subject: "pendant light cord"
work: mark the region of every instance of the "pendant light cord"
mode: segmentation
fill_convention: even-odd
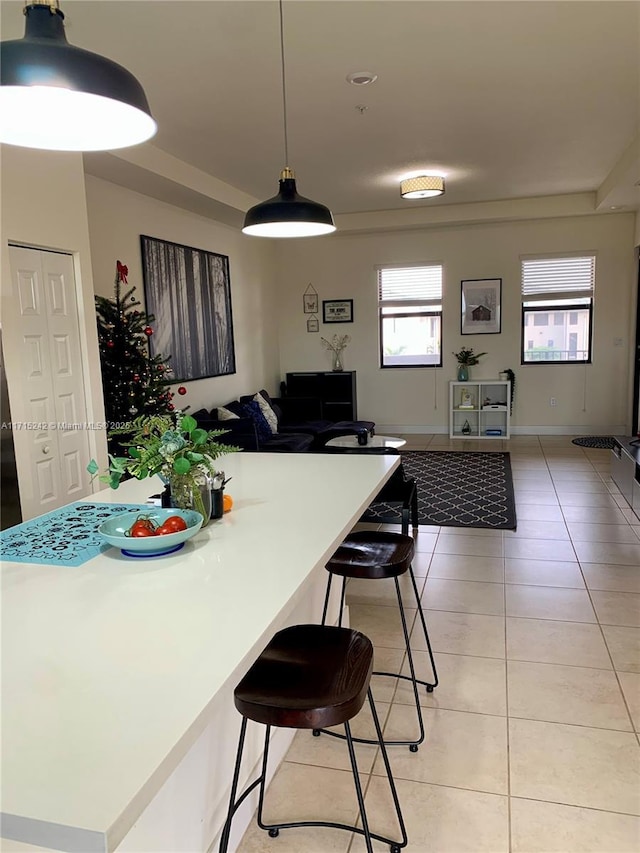
[[[287,109],[286,86],[285,61],[284,42],[283,7],[283,0],[279,0],[280,31],[281,53],[282,86],[283,108],[284,149],[285,157],[285,167],[289,169],[287,122]]]

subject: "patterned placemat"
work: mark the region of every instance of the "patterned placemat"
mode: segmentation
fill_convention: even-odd
[[[83,502],[54,510],[46,514],[0,532],[0,552],[4,560],[21,563],[65,565],[71,567],[78,567],[111,547],[98,533],[98,527],[107,518],[130,511],[149,511],[149,505],[94,503]]]
[[[401,451],[404,472],[417,481],[419,524],[459,527],[505,529],[516,529],[516,512],[509,452],[429,451]],[[370,522],[401,523],[397,505],[374,503],[360,520]]]

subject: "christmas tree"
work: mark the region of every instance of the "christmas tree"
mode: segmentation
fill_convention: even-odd
[[[115,283],[115,299],[95,296],[106,419],[109,430],[119,428],[141,415],[165,414],[173,411],[172,394],[166,384],[172,372],[167,365],[169,358],[161,355],[150,356],[148,339],[153,333],[154,316],[138,309],[141,304],[134,295],[135,286],[122,293],[123,286],[127,286],[128,267],[117,261]]]

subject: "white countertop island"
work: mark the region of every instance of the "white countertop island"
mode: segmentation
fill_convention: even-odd
[[[114,548],[76,568],[4,562],[2,575],[2,836],[55,849],[87,852],[114,851],[210,722],[214,699],[231,688],[308,591],[311,576],[317,573],[400,461],[398,456],[236,453],[223,457],[221,465],[232,479],[226,488],[235,501],[233,511],[204,528],[176,554],[148,560],[127,559]],[[84,501],[142,503],[161,488],[158,480],[125,482],[118,491],[105,490]]]

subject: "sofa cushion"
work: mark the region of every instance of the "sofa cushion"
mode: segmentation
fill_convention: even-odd
[[[269,424],[264,416],[258,403],[252,400],[242,406],[242,414],[246,417],[250,417],[255,426],[259,441],[264,442],[271,438],[273,433]]]
[[[232,400],[223,407],[242,418],[247,416],[243,412],[243,406],[244,400]],[[212,417],[217,417],[215,408],[212,412]]]
[[[309,449],[313,441],[313,437],[308,435],[298,434],[275,434],[263,443],[259,449],[271,452],[303,452]]]
[[[225,407],[218,407],[211,412],[215,412],[217,419],[222,421],[239,419],[239,415],[235,413],[229,409]]]
[[[267,422],[273,434],[278,432],[278,419],[274,410],[263,394],[267,393],[262,391],[257,393],[253,398],[253,401],[257,402],[263,415]]]

